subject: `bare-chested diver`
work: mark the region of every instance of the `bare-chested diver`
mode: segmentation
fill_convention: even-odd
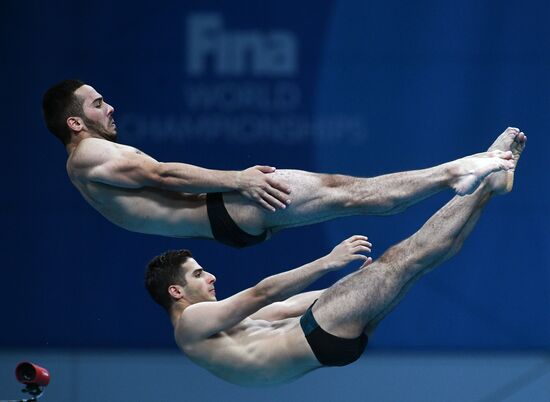
[[[151,261],[146,274],[146,285],[152,297],[168,311],[174,326],[175,340],[183,352],[193,361],[221,378],[237,384],[255,386],[275,384],[292,380],[320,367],[346,365],[359,358],[377,325],[396,305],[421,276],[456,254],[474,227],[484,208],[493,195],[508,192],[512,189],[513,169],[507,172],[492,173],[484,180],[473,194],[464,197],[456,196],[427,221],[414,235],[389,249],[375,262],[362,254],[370,251],[371,244],[365,236],[353,236],[335,247],[330,254],[298,268],[266,278],[255,286],[223,300],[217,301],[214,288],[216,278],[205,270],[184,250],[167,252]],[[300,293],[303,289],[328,272],[339,269],[356,259],[363,262],[360,268],[325,290]],[[511,151],[516,164],[527,140],[523,133],[511,134],[503,133],[490,148]]]
[[[317,174],[298,170],[279,170],[266,166],[257,166],[241,171],[217,171],[181,163],[162,163],[132,147],[116,143],[117,133],[113,117],[114,110],[94,88],[76,80],[66,80],[49,89],[44,96],[43,109],[46,125],[64,144],[68,153],[67,172],[72,182],[91,205],[110,221],[130,231],[176,237],[213,238],[230,246],[241,247],[259,243],[275,232],[285,228],[316,223],[343,216],[364,214],[385,215],[397,213],[427,197],[447,188],[453,188],[459,195],[473,192],[482,179],[492,172],[509,168],[508,155],[501,151],[485,152],[426,169],[385,175],[371,178],[358,178],[340,175]],[[509,128],[506,132],[520,132],[516,129]]]

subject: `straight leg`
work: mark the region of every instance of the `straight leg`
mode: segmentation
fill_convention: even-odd
[[[457,253],[474,227],[487,203],[493,195],[505,193],[511,191],[516,165],[525,146],[526,136],[518,130],[516,133],[496,140],[492,147],[498,149],[511,151],[513,167],[509,170],[492,174],[484,181],[472,195],[462,197],[456,196],[435,214],[412,236],[386,251],[379,260],[367,267],[347,276],[325,291],[314,306],[313,311],[321,327],[331,334],[345,338],[355,338],[365,331],[370,334],[377,325],[397,304],[416,281],[423,275]]]
[[[490,198],[490,193],[486,186],[482,186],[473,195],[462,197],[456,196],[425,223],[423,227],[412,236],[387,250],[379,259],[369,266],[345,277],[324,292],[314,307],[314,314],[321,327],[331,334],[345,338],[355,338],[366,330],[369,334],[375,327],[397,304],[414,283],[424,274],[456,254],[475,225],[483,209]]]
[[[265,211],[236,192],[224,194],[225,204],[229,214],[241,229],[251,234],[257,234],[267,230],[274,232],[287,228],[312,224],[340,217],[354,215],[388,215],[397,213],[420,201],[445,189],[451,188],[460,195],[472,193],[487,174],[511,168],[511,153],[497,150],[464,158],[426,169],[389,174],[371,178],[360,178],[341,175],[319,174],[294,170],[279,170],[273,173],[277,179],[288,183],[291,188],[292,203],[285,209],[274,212]]]

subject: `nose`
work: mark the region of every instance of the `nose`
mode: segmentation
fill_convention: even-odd
[[[212,274],[209,273],[210,277],[209,278],[209,283],[213,284],[214,283],[216,282],[216,277]]]
[[[115,109],[114,108],[114,107],[109,104],[107,104],[108,111],[108,115],[112,115],[113,114]]]

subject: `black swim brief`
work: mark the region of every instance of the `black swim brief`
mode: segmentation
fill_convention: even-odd
[[[351,339],[341,338],[328,333],[321,328],[313,316],[312,309],[315,302],[308,308],[305,314],[301,317],[300,322],[302,329],[309,344],[318,361],[325,366],[344,366],[355,361],[361,356],[367,345],[368,341],[368,337],[364,334],[357,338]]]
[[[225,207],[222,193],[207,193],[207,211],[212,232],[215,239],[222,243],[233,247],[240,248],[257,244],[263,242],[267,237],[267,232],[257,235],[250,235],[237,226],[228,213]]]

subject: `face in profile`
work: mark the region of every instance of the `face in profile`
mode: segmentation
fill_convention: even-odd
[[[88,130],[95,133],[108,140],[116,142],[117,136],[116,125],[113,118],[114,108],[106,102],[100,94],[92,87],[88,85],[84,85],[75,91],[75,95],[83,101],[82,107],[84,115],[82,119]]]
[[[187,300],[192,303],[195,303],[207,301],[216,301],[216,294],[214,284],[216,280],[216,277],[202,268],[193,258],[188,258],[184,264],[181,265],[184,272],[186,283],[183,289],[184,295]]]

